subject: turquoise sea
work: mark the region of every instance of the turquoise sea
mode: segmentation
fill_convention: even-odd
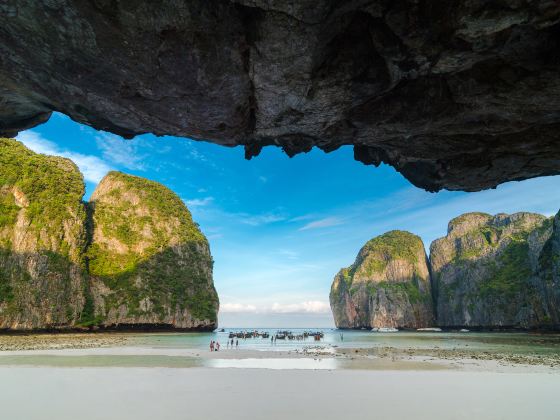
[[[305,331],[322,331],[325,337],[319,342],[315,341],[310,337],[305,340],[278,340],[272,345],[270,338],[256,338],[238,339],[240,349],[249,349],[265,351],[286,351],[300,349],[311,346],[324,346],[346,348],[364,348],[379,347],[414,348],[466,349],[506,353],[531,354],[560,353],[560,334],[543,334],[523,332],[421,332],[401,331],[393,333],[380,333],[367,330],[345,330],[312,328],[302,329],[283,328],[279,329],[259,329],[225,328],[224,332],[194,333],[179,334],[175,333],[161,333],[139,334],[134,337],[133,344],[141,346],[172,348],[194,348],[207,351],[212,340],[220,342],[222,349],[226,348],[229,332],[255,331],[268,332],[271,336],[280,330],[290,330],[295,335],[301,334]]]

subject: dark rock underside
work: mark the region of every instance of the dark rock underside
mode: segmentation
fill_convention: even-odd
[[[502,182],[560,173],[560,3],[555,0],[391,0],[355,1],[321,0],[157,1],[141,0],[10,0],[0,3],[0,134],[9,136],[46,121],[52,111],[59,111],[79,122],[127,137],[146,132],[198,138],[229,146],[245,145],[247,158],[257,155],[264,145],[280,145],[290,156],[316,146],[328,152],[347,144],[354,145],[356,159],[367,164],[390,163],[415,185],[435,192],[441,188],[472,191],[492,187]]]

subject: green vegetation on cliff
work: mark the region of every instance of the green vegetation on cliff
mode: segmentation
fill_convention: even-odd
[[[507,326],[529,327],[534,321],[535,313],[541,312],[542,298],[538,298],[539,290],[539,281],[533,267],[550,232],[550,220],[541,215],[531,213],[501,214],[494,216],[478,213],[467,213],[451,221],[447,236],[434,241],[431,247],[430,257],[439,324],[443,326],[476,326],[480,327]]]
[[[76,165],[71,161],[65,158],[49,156],[34,153],[15,140],[11,139],[0,138],[0,227],[14,224],[20,207],[16,203],[14,196],[21,193],[26,218],[30,224],[29,231],[33,231],[37,237],[39,249],[46,249],[55,251],[76,262],[80,254],[68,255],[71,247],[61,233],[64,222],[71,218],[85,220],[85,212],[81,203],[84,192],[84,185],[83,178]],[[42,237],[48,238],[52,241],[46,244]],[[51,242],[58,238],[58,243]]]
[[[368,276],[372,276],[378,274],[382,274],[386,267],[388,262],[392,259],[400,259],[409,262],[412,266],[416,267],[418,260],[418,254],[424,252],[424,248],[421,239],[417,236],[405,231],[393,230],[376,237],[367,242],[360,252],[360,256],[356,262],[348,271],[348,276],[353,276],[360,265],[360,273]]]
[[[105,297],[106,313],[124,304],[130,317],[151,313],[164,317],[177,308],[181,311],[186,309],[193,317],[215,321],[218,302],[215,290],[211,284],[211,268],[213,264],[206,239],[192,219],[189,211],[178,196],[160,184],[141,178],[112,171],[101,182],[92,197],[94,236],[88,253],[90,273],[94,276],[99,277],[112,292]]]
[[[352,267],[340,269],[331,287],[330,300],[337,326],[354,328],[367,327],[396,327],[417,328],[430,325],[433,319],[431,290],[426,256],[423,244],[419,237],[404,231],[390,231],[367,242],[360,251]]]
[[[1,138],[0,143],[0,328],[9,328],[14,321],[21,329],[44,328],[57,325],[71,325],[76,322],[82,309],[81,289],[86,280],[83,255],[86,245],[84,224],[86,215],[82,201],[84,190],[83,178],[75,164],[67,159],[36,154],[15,140]]]
[[[39,328],[64,328],[80,326],[113,326],[121,324],[166,325],[181,328],[211,328],[216,324],[218,300],[212,281],[212,260],[207,241],[184,204],[173,192],[156,182],[116,172],[109,173],[95,190],[92,204],[83,204],[84,182],[77,166],[68,159],[36,154],[14,139],[0,139],[0,328],[34,329]]]

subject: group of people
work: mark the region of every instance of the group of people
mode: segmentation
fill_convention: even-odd
[[[215,351],[219,351],[220,347],[220,343],[217,341],[211,340],[210,345],[210,350],[211,352]],[[231,339],[231,341],[228,339],[226,343],[227,343],[227,348],[234,348],[234,339]],[[235,345],[236,349],[239,345],[239,342],[237,338],[235,341]]]

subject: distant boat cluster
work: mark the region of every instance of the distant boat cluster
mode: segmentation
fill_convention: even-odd
[[[378,328],[373,328],[372,327],[371,332],[380,332],[384,333],[391,332],[397,332],[400,330],[399,329],[391,327],[380,327]],[[444,331],[440,328],[436,327],[430,327],[426,328],[419,328],[415,330],[418,332],[440,332]],[[460,329],[459,332],[469,332],[469,330],[467,329]]]
[[[285,330],[280,330],[275,333],[272,337],[269,332],[262,332],[256,330],[252,331],[229,332],[229,338],[239,338],[243,339],[256,338],[265,338],[263,339],[271,338],[275,340],[292,340],[303,341],[313,337],[314,341],[319,341],[324,338],[324,333],[320,331],[305,331],[300,334],[295,334],[291,331]]]

